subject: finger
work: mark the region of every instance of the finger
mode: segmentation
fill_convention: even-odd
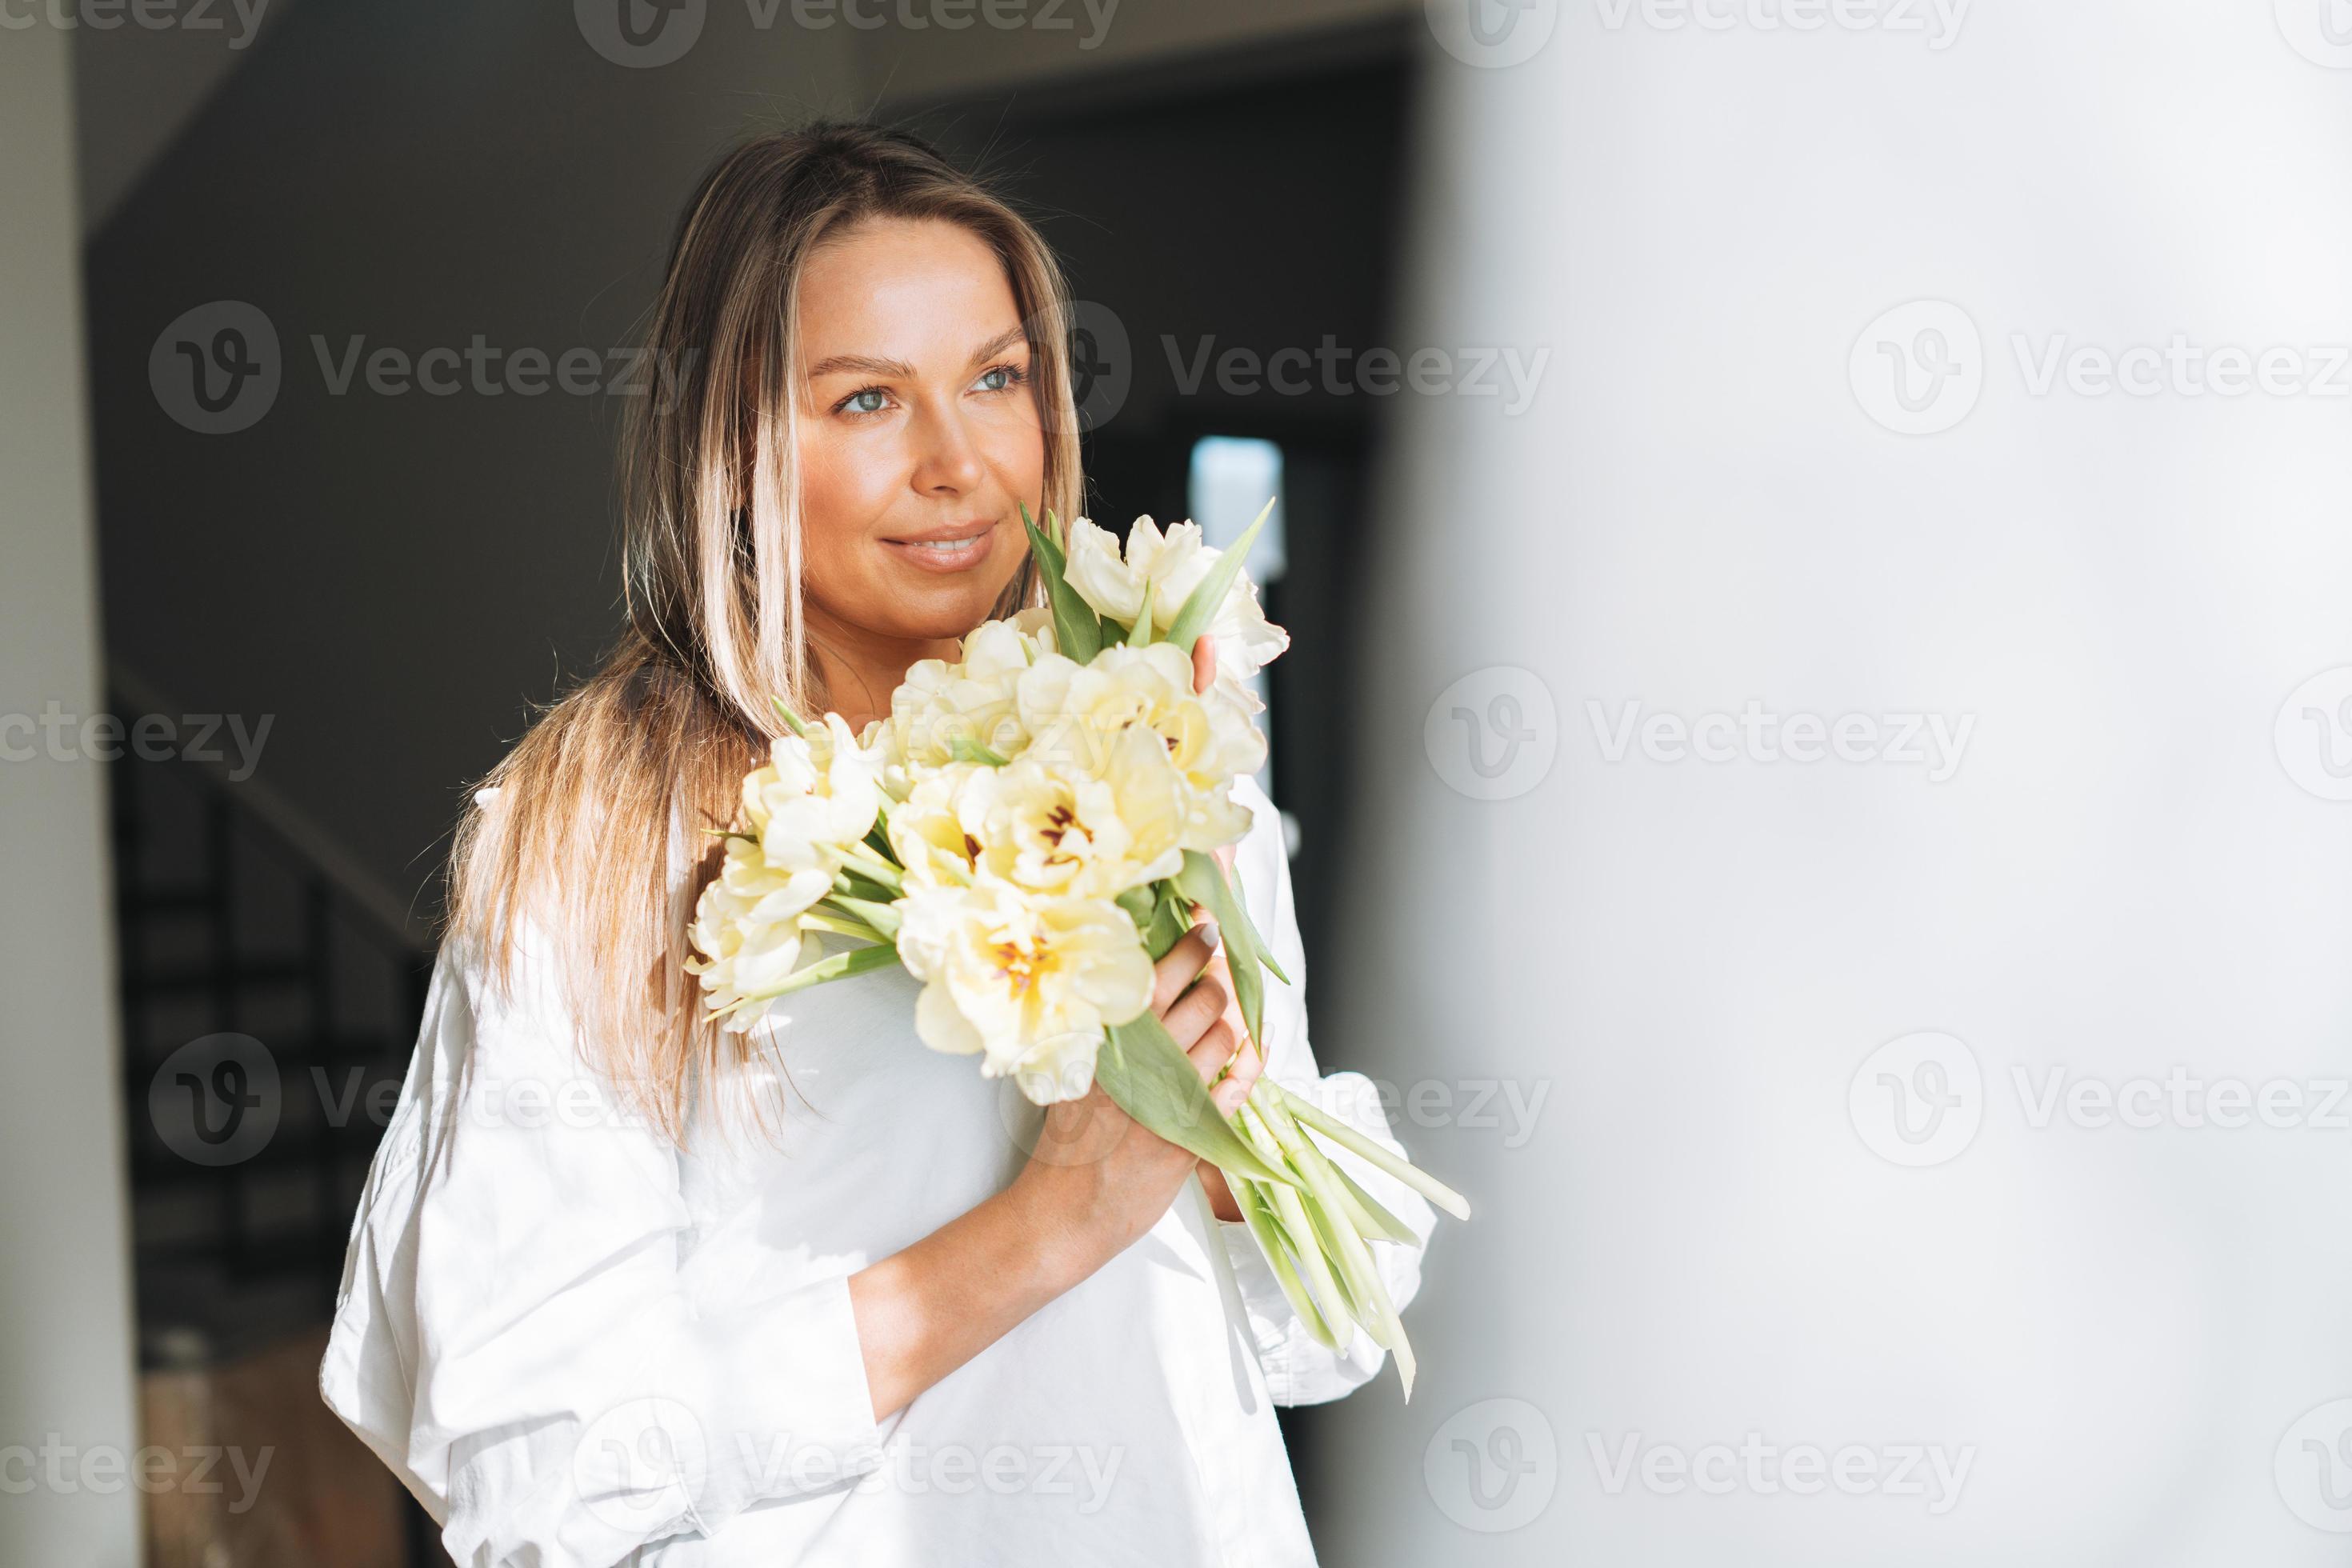
[[[1192,653],[1193,683],[1196,693],[1205,692],[1213,681],[1216,668],[1214,637],[1203,633],[1195,641]]]
[[[1230,1005],[1230,994],[1222,984],[1205,974],[1181,995],[1162,1016],[1163,1026],[1181,1047],[1189,1048],[1209,1027],[1225,1018]]]
[[[1155,963],[1155,984],[1151,1010],[1163,1016],[1173,1003],[1202,973],[1213,952],[1213,927],[1204,922],[1190,931]]]
[[[1213,1100],[1223,1113],[1230,1115],[1245,1100],[1263,1072],[1263,1058],[1254,1044],[1244,1039],[1241,1049],[1232,1058],[1225,1078],[1213,1086],[1211,1092]]]
[[[1221,1019],[1211,1025],[1186,1053],[1204,1084],[1212,1083],[1226,1067],[1233,1055],[1237,1037],[1231,1026]]]
[[[1246,1027],[1239,1005],[1238,994],[1225,952],[1221,948],[1211,956],[1203,972],[1204,977],[1214,979],[1226,994],[1228,1001],[1222,1016],[1232,1024],[1237,1035],[1246,1036]]]

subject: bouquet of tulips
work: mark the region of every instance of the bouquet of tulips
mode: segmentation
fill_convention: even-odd
[[[1083,1096],[1097,1084],[1138,1123],[1217,1165],[1293,1308],[1318,1339],[1337,1350],[1359,1325],[1394,1355],[1408,1399],[1416,1363],[1369,1247],[1413,1236],[1328,1155],[1318,1139],[1359,1155],[1465,1219],[1465,1200],[1368,1136],[1263,1075],[1229,1121],[1151,1008],[1155,964],[1206,908],[1222,935],[1238,1009],[1259,1043],[1265,973],[1286,984],[1218,850],[1245,836],[1253,817],[1230,792],[1266,754],[1247,680],[1289,640],[1265,618],[1242,564],[1273,503],[1229,552],[1208,548],[1191,521],[1165,531],[1140,518],[1125,543],[1080,517],[1058,538],[1053,513],[1023,521],[1051,603],[970,633],[958,663],[920,661],[894,693],[889,715],[854,736],[837,713],[811,723],[777,703],[790,733],[774,741],[771,763],[748,775],[720,871],[702,894],[689,935],[707,1005],[730,1030],[748,1030],[793,992],[897,963],[922,983],[914,1024],[930,1048],[972,1055],[1040,1106]],[[1204,632],[1214,638],[1216,677],[1196,691],[1192,648]]]

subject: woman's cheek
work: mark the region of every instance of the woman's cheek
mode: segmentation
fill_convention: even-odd
[[[886,512],[898,474],[898,455],[886,439],[860,442],[838,432],[822,429],[803,435],[798,447],[803,486],[803,520],[814,545],[863,532],[866,521]]]

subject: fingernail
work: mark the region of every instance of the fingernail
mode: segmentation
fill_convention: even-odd
[[[1202,922],[1200,929],[1213,952],[1221,943],[1221,934],[1214,920],[1211,919]]]

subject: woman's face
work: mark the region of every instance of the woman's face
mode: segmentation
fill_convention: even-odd
[[[1045,440],[1031,385],[1032,356],[1013,292],[999,258],[981,238],[951,222],[894,220],[863,222],[813,252],[803,268],[800,310],[803,404],[796,455],[803,496],[805,591],[814,620],[878,636],[915,639],[959,638],[987,617],[1027,553],[1019,507],[1040,510]]]

